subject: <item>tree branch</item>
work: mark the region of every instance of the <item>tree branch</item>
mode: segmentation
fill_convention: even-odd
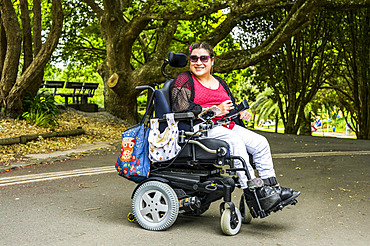
[[[356,8],[370,7],[370,0],[320,0],[322,1],[318,1],[318,5],[319,5],[328,9],[335,10],[348,10]]]
[[[299,0],[293,6],[289,14],[267,39],[259,46],[250,50],[240,50],[228,52],[217,57],[218,62],[215,66],[215,72],[225,72],[236,69],[241,69],[255,64],[273,54],[290,36],[306,27],[309,23],[313,15],[313,11],[316,1],[312,0],[305,1]]]
[[[104,11],[100,7],[94,0],[81,0],[84,2],[96,13],[98,19],[100,19],[103,14]]]

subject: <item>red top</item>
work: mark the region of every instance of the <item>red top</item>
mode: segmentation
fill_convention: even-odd
[[[212,106],[215,105],[217,106],[223,102],[227,100],[231,100],[226,91],[220,83],[218,81],[218,85],[219,85],[217,89],[212,89],[208,88],[203,85],[197,80],[195,76],[193,76],[194,86],[195,95],[194,98],[194,102],[198,104],[203,108],[207,108]],[[234,128],[235,122],[230,122],[230,124],[224,127],[226,127],[230,129]],[[224,117],[216,117],[215,116],[214,121],[222,118]]]

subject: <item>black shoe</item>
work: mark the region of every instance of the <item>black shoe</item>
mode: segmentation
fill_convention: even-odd
[[[273,187],[280,196],[282,201],[286,200],[292,197],[294,192],[291,188],[286,188],[279,186],[275,186]]]
[[[295,191],[293,190],[292,194],[293,195],[288,198],[284,200],[282,200],[282,203],[286,203],[289,204],[290,202],[291,201],[296,199],[301,193],[299,191]]]
[[[297,197],[300,193],[295,191],[290,188],[285,188],[280,186],[277,182],[276,177],[268,177],[270,178],[263,179],[265,185],[269,186],[276,190],[276,191],[280,196],[282,201],[289,200],[294,196]],[[298,193],[298,195],[296,194]]]
[[[293,192],[292,196],[283,201],[281,201],[281,203],[279,205],[272,209],[272,210],[276,212],[277,210],[281,210],[282,209],[286,206],[291,205],[296,205],[297,201],[296,199],[300,194],[300,192],[298,191],[293,191]]]
[[[267,211],[272,208],[279,204],[281,200],[280,196],[276,190],[268,186],[264,186],[256,189],[256,193],[262,209],[266,211]],[[248,189],[244,189],[244,190],[246,201],[249,207],[253,207],[257,212],[259,210],[258,207],[255,197],[252,191],[251,191],[247,188]]]

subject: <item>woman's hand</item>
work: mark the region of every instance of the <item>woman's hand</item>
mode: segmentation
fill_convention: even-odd
[[[230,110],[234,109],[234,106],[231,100],[227,100],[223,102],[219,105],[217,107],[221,109],[221,113],[217,116],[221,116],[226,114],[229,113]]]
[[[242,119],[248,121],[251,119],[252,115],[247,108],[246,110],[245,110],[241,112],[240,113],[240,119]]]

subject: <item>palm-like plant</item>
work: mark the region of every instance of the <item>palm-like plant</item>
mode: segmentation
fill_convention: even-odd
[[[271,88],[267,88],[256,97],[256,101],[251,104],[250,107],[251,111],[257,115],[257,122],[261,119],[268,119],[272,116],[275,117],[280,115],[278,104],[274,98],[274,93],[272,89]]]

